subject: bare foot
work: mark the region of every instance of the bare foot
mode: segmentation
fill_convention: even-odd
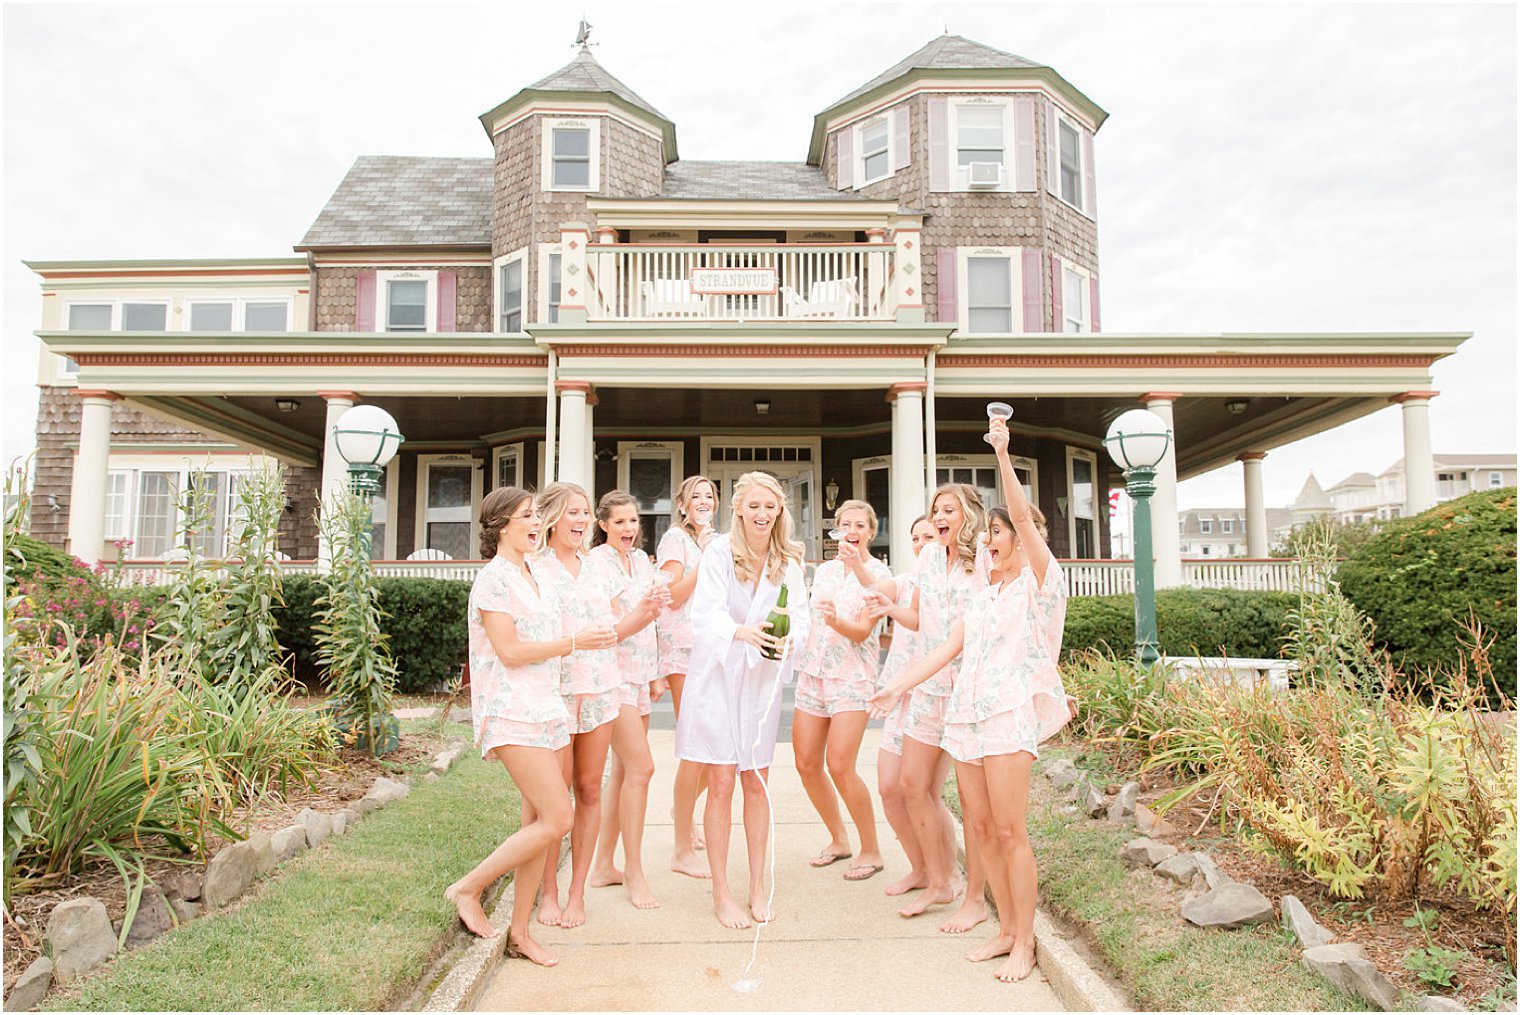
[[[492,938],[497,932],[488,919],[480,903],[480,896],[462,889],[457,882],[445,891],[444,896],[447,900],[455,904],[459,918],[470,932],[482,938]]]
[[[623,884],[623,873],[613,867],[592,869],[589,875],[587,883],[591,887],[599,888],[619,885]]]
[[[565,928],[574,928],[583,925],[586,921],[584,899],[572,896],[568,899],[565,907],[560,916],[558,926]]]
[[[658,908],[660,904],[655,897],[647,881],[643,876],[630,876],[625,883],[625,893],[633,906],[640,909],[649,909]]]
[[[538,923],[547,926],[559,926],[562,915],[562,910],[558,902],[557,892],[544,892],[541,896],[539,904]]]
[[[958,909],[939,929],[942,933],[953,934],[964,934],[988,919],[990,915],[984,899],[980,897],[973,897],[968,894]]]
[[[954,886],[926,889],[915,899],[898,910],[899,916],[906,918],[911,918],[926,912],[931,906],[948,904],[954,902],[958,893]]]
[[[526,932],[520,936],[509,934],[506,950],[508,957],[526,959],[540,966],[551,967],[556,966],[559,960],[557,956],[545,949],[535,941]]]
[[[998,969],[995,974],[997,979],[1003,982],[1016,982],[1030,976],[1035,966],[1035,944],[1031,941],[1027,946],[1020,945],[1011,951],[1007,959]]]
[[[767,924],[775,920],[775,913],[771,908],[764,893],[755,893],[751,895],[750,912],[756,922],[762,924]]]
[[[708,879],[712,877],[708,859],[698,856],[693,851],[673,853],[670,869],[675,872],[699,879]]]
[[[735,929],[745,929],[752,926],[750,919],[741,906],[730,895],[720,899],[715,899],[714,909],[719,921],[723,926]]]
[[[975,962],[986,961],[1010,953],[1014,943],[1012,936],[1004,936],[1000,934],[967,952],[965,957],[968,961]]]
[[[910,872],[902,878],[887,885],[885,889],[885,894],[890,897],[898,896],[914,890],[925,888],[928,884],[927,874],[917,870],[910,870]]]

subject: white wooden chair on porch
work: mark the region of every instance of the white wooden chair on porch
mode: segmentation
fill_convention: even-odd
[[[706,297],[693,292],[690,279],[655,279],[639,283],[643,315],[650,317],[700,317],[706,315]]]
[[[407,556],[406,561],[449,561],[453,560],[452,556],[441,550],[429,547],[416,550]]]
[[[852,277],[812,282],[806,300],[791,286],[782,286],[785,316],[796,318],[838,318],[852,316],[858,301],[856,280]]]

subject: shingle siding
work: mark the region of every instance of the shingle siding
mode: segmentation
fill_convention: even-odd
[[[453,271],[457,277],[456,302],[456,331],[492,331],[491,268],[485,265],[428,265],[384,264],[376,267],[384,270],[413,271]],[[351,332],[356,330],[357,311],[356,304],[357,277],[361,272],[377,270],[373,268],[319,266],[314,270],[313,295],[316,307],[316,331]]]

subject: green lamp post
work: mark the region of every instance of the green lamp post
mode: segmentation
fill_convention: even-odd
[[[333,429],[335,443],[339,454],[347,462],[352,491],[368,504],[381,491],[381,478],[385,467],[395,455],[404,438],[391,414],[376,405],[363,404],[351,407],[341,415]],[[366,553],[371,525],[367,524],[365,530]]]
[[[1156,467],[1163,459],[1172,439],[1172,432],[1162,418],[1146,409],[1133,409],[1121,414],[1109,427],[1104,443],[1115,463],[1124,471],[1127,491],[1133,500],[1136,634],[1136,653],[1138,661],[1146,667],[1153,665],[1159,659],[1155,598],[1154,562],[1151,541],[1150,498],[1155,492]]]

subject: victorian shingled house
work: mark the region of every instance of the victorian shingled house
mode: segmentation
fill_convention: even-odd
[[[965,479],[1000,500],[994,462],[982,440],[988,399],[1011,401],[1018,470],[1050,520],[1052,547],[1065,559],[1108,556],[1107,488],[1118,481],[1099,442],[1114,415],[1142,403],[1175,421],[1176,446],[1161,470],[1154,528],[1161,584],[1180,582],[1175,479],[1241,460],[1253,557],[1266,554],[1259,463],[1269,449],[1402,401],[1410,460],[1429,459],[1430,366],[1466,336],[1424,334],[1120,334],[1102,331],[1097,136],[1108,114],[1053,68],[956,36],[942,35],[814,116],[804,162],[711,162],[680,159],[675,124],[582,49],[570,64],[479,117],[491,148],[479,158],[360,156],[289,258],[234,260],[32,262],[44,289],[41,407],[33,533],[93,560],[122,538],[136,559],[170,556],[179,544],[176,495],[205,464],[223,504],[252,455],[273,455],[290,469],[283,551],[299,560],[317,555],[316,492],[344,475],[328,435],[340,411],[361,400],[390,410],[406,436],[377,505],[377,557],[474,557],[473,518],[484,491],[503,484],[538,485],[554,477],[636,494],[652,537],[670,523],[675,484],[697,471],[730,486],[743,471],[768,468],[786,483],[811,558],[823,555],[829,508],[852,495],[873,502],[885,523],[879,542],[901,564],[908,526],[934,482]]]

